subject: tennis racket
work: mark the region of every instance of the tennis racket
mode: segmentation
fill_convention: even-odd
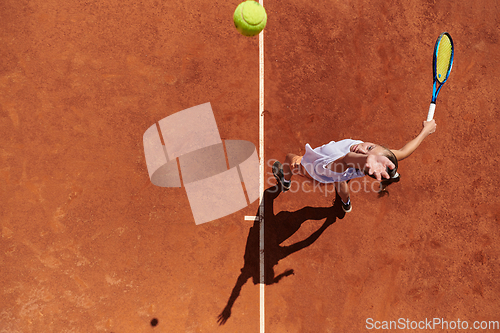
[[[447,80],[451,71],[454,57],[454,47],[452,39],[448,32],[443,32],[438,38],[435,45],[433,57],[433,90],[431,104],[428,112],[427,121],[429,121],[433,119],[436,106],[436,99],[443,85]]]

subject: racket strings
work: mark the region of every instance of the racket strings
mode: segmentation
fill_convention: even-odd
[[[447,35],[444,35],[441,39],[438,46],[436,62],[436,79],[441,83],[445,81],[447,77],[451,65],[452,55],[452,45],[451,41]]]

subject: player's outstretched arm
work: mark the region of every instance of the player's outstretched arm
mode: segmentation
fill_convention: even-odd
[[[349,153],[333,162],[328,166],[332,171],[341,173],[350,168],[361,170],[366,174],[372,175],[379,181],[383,178],[389,179],[390,177],[387,171],[387,167],[392,170],[395,166],[386,156],[371,154],[361,154],[350,152]]]
[[[419,135],[412,140],[407,143],[404,147],[398,150],[391,150],[396,157],[398,161],[400,161],[406,158],[412,154],[426,137],[430,134],[435,132],[436,128],[436,124],[434,119],[430,121],[424,121],[422,130]]]

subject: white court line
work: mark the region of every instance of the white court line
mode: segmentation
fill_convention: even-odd
[[[254,221],[259,219],[261,217],[257,216],[244,216],[244,220],[247,221]]]
[[[260,230],[259,249],[260,271],[260,333],[265,333],[265,295],[264,290],[265,286],[264,269],[264,206],[263,202],[264,182],[264,104],[264,30],[259,35],[259,149],[260,163],[259,167],[260,171],[259,180],[259,212]],[[259,0],[259,4],[263,6],[263,0]]]

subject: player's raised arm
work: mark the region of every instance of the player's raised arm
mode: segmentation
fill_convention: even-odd
[[[424,121],[422,131],[414,139],[410,141],[402,148],[398,150],[391,150],[396,157],[398,161],[400,161],[406,158],[412,154],[426,137],[430,134],[435,132],[437,126],[434,119],[430,121]]]

